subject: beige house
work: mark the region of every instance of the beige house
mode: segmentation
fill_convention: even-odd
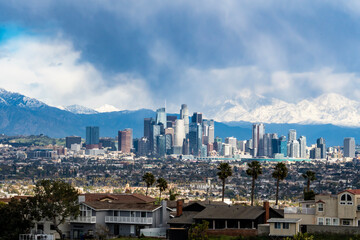
[[[332,225],[335,226],[360,226],[360,189],[355,190],[346,190],[341,192],[336,195],[330,195],[320,194],[315,196],[315,201],[303,202],[300,207],[292,208],[284,208],[284,218],[301,218],[300,224]]]
[[[279,218],[272,218],[268,220],[268,222],[270,226],[270,232],[269,236],[284,237],[293,236],[297,234],[300,230],[300,220],[302,219]]]

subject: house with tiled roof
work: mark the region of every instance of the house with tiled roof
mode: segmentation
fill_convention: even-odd
[[[156,203],[154,198],[149,197],[138,194],[83,194],[79,196],[80,210],[80,216],[71,220],[71,239],[79,239],[85,236],[93,236],[97,235],[101,232],[108,236],[139,236],[142,229],[156,229],[160,231],[159,229],[164,229],[164,234],[165,234],[170,211],[166,206],[166,202],[164,200],[161,205]]]

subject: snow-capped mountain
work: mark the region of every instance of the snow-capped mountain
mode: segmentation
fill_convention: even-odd
[[[63,108],[65,110],[71,112],[75,114],[97,114],[98,112],[96,110],[79,105],[75,104],[73,105],[67,106]]]
[[[268,123],[289,123],[312,124],[331,124],[343,126],[360,126],[360,102],[355,101],[338,94],[332,93],[324,94],[316,98],[303,100],[297,103],[289,103],[276,99],[269,99],[266,101],[260,96],[256,96],[255,102],[259,99],[267,103],[263,105],[259,104],[253,109],[244,106],[243,101],[228,101],[219,108],[217,113],[211,116],[216,120],[229,122],[234,121],[261,122]]]
[[[101,113],[110,112],[120,111],[121,110],[111,105],[107,104],[104,105],[98,108],[96,108],[96,111]]]
[[[10,106],[26,107],[31,108],[37,108],[44,107],[47,105],[46,104],[36,99],[27,97],[18,93],[11,92],[7,91],[4,89],[0,88],[0,104]]]

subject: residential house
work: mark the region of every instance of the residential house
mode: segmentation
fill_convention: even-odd
[[[166,228],[169,217],[169,211],[166,206],[166,202],[164,200],[161,205],[156,204],[154,198],[149,197],[137,194],[85,194],[79,196],[80,208],[80,216],[71,220],[71,239],[78,239],[84,236],[106,235],[107,236],[138,236],[141,229],[154,228]]]
[[[319,194],[315,196],[315,200],[311,203],[307,203],[308,207],[292,208],[285,208],[285,218],[301,218],[300,224],[332,225],[335,226],[360,226],[360,189],[350,190],[345,190],[335,195],[327,194]]]
[[[205,219],[209,224],[209,235],[215,235],[219,234],[224,235],[233,235],[234,233],[247,235],[256,235],[256,230],[259,224],[265,224],[269,218],[283,218],[283,212],[270,208],[268,202],[264,202],[264,206],[253,206],[231,205],[219,205],[199,203],[196,202],[182,208],[182,202],[178,200],[177,216],[168,222],[170,226],[169,233],[170,239],[179,239],[179,229],[186,231],[195,223],[202,223]],[[186,237],[186,234],[182,235]]]

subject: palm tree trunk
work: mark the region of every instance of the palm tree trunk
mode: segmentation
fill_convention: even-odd
[[[149,187],[147,185],[146,192],[146,197],[148,194],[148,189]]]
[[[222,202],[224,202],[224,197],[225,183],[225,179],[223,179],[222,190]]]
[[[162,193],[160,189],[160,195],[159,200],[161,204],[161,193]]]
[[[274,205],[278,205],[278,200],[279,186],[279,177],[277,180],[276,196],[276,204]]]
[[[252,185],[251,200],[251,206],[253,206],[254,200],[254,195],[255,183],[255,179],[253,176],[252,181]]]
[[[307,192],[311,191],[310,190],[310,179],[308,179],[307,184]]]

